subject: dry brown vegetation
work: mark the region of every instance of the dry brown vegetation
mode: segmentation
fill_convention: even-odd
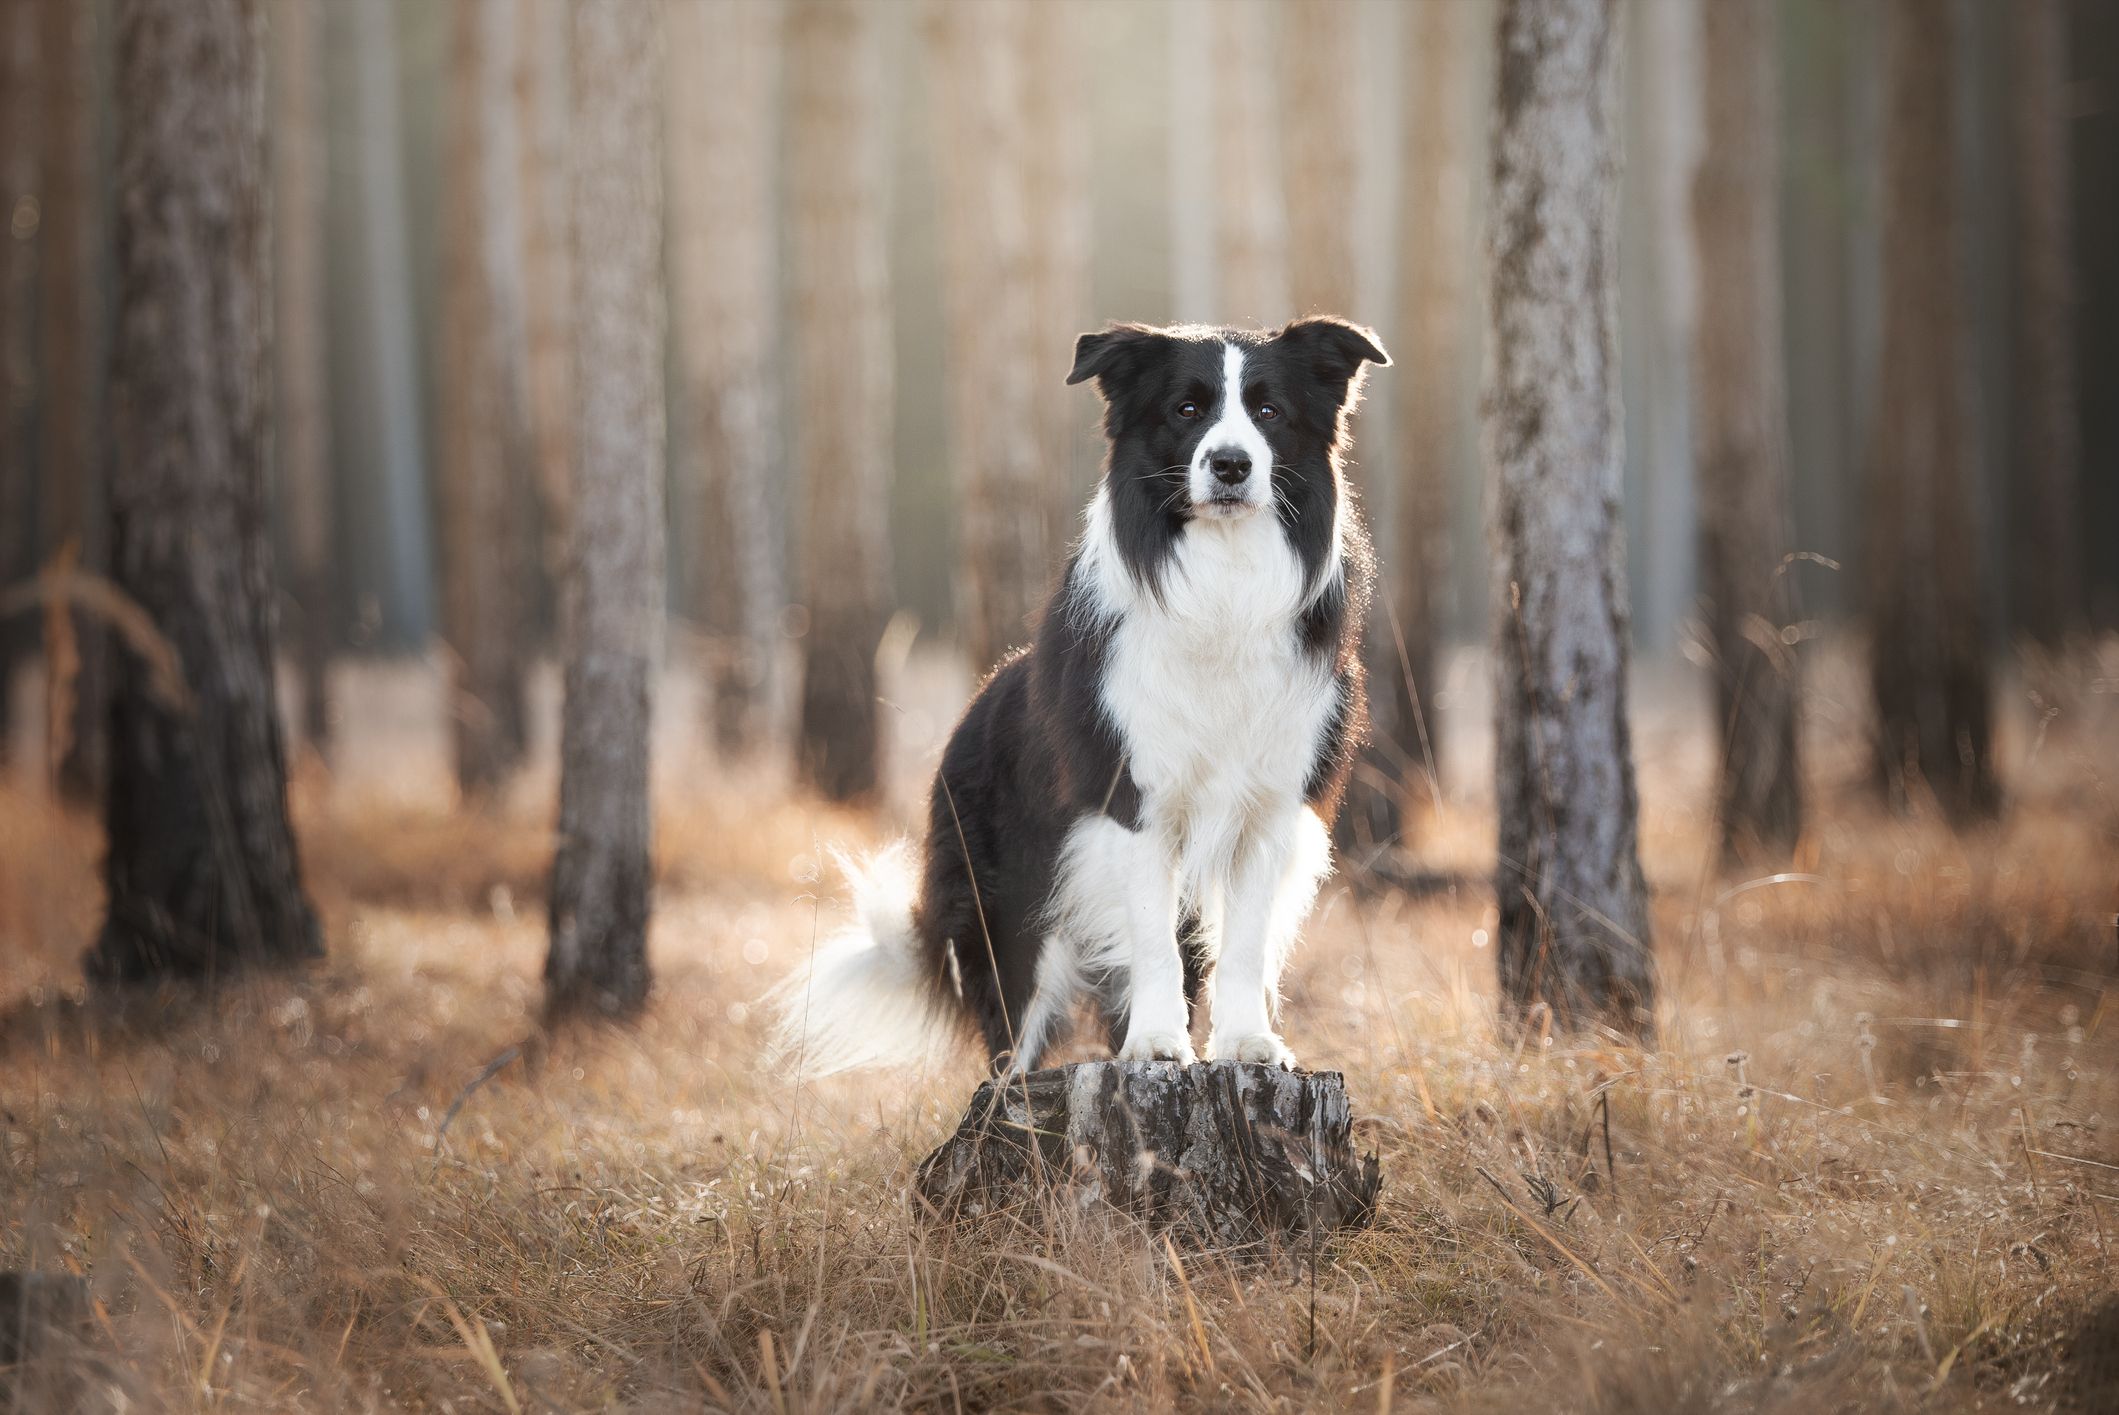
[[[971,1091],[975,1061],[912,1085],[901,1075],[811,1085],[762,1069],[756,1000],[836,914],[820,844],[876,837],[881,825],[684,772],[664,783],[655,1001],[637,1027],[544,1034],[538,1026],[544,812],[530,806],[474,816],[302,772],[298,814],[332,951],[320,967],[114,1004],[82,998],[74,961],[96,923],[96,830],[18,789],[0,795],[0,1268],[74,1269],[94,1284],[98,1352],[82,1362],[86,1393],[169,1409],[997,1408],[1748,1410],[2114,1408],[2119,1342],[2110,1245],[2119,1241],[2119,1023],[2113,996],[2119,845],[2119,701],[2092,665],[2060,718],[2011,714],[2012,809],[2001,825],[1965,838],[1877,813],[1860,787],[1858,738],[1829,680],[1811,711],[1820,812],[1792,878],[1768,883],[1710,873],[1697,714],[1644,704],[1645,840],[1667,991],[1658,1050],[1503,1033],[1492,1018],[1490,818],[1478,796],[1446,805],[1423,840],[1422,863],[1471,882],[1420,897],[1331,895],[1295,968],[1287,1025],[1299,1055],[1344,1071],[1386,1175],[1381,1218],[1365,1235],[1254,1264],[1173,1255],[1119,1222],[1042,1212],[1005,1231],[939,1236],[910,1221],[906,1181]]]

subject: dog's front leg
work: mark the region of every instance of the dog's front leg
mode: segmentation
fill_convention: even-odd
[[[1230,880],[1221,952],[1213,979],[1212,1021],[1207,1054],[1212,1059],[1262,1063],[1292,1069],[1297,1063],[1275,1029],[1279,976],[1329,863],[1329,838],[1317,816],[1305,808],[1288,812],[1260,830],[1238,857]]]
[[[1110,882],[1124,892],[1121,902],[1128,972],[1127,1032],[1118,1057],[1124,1061],[1171,1060],[1190,1065],[1196,1058],[1189,1034],[1189,1007],[1186,999],[1183,963],[1176,935],[1179,890],[1176,872],[1151,832],[1139,832],[1130,840],[1125,865]]]

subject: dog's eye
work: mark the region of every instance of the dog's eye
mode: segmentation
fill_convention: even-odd
[[[1180,404],[1176,411],[1179,417],[1186,420],[1196,420],[1201,414],[1201,409],[1196,402],[1188,400]]]
[[[1277,420],[1280,416],[1280,412],[1275,405],[1264,403],[1257,408],[1257,417],[1262,421],[1269,422]]]

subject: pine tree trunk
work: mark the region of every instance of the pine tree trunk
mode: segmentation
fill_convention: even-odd
[[[528,421],[542,531],[541,568],[549,585],[563,579],[574,431],[573,385],[569,339],[572,303],[564,172],[567,120],[566,47],[570,28],[560,0],[518,0],[518,134],[522,166],[520,180],[524,252],[524,328]]]
[[[547,980],[552,1007],[619,1013],[637,1009],[647,992],[646,931],[651,887],[649,761],[652,678],[663,626],[665,440],[661,126],[658,97],[660,7],[627,0],[577,0],[572,9],[572,155],[573,267],[579,277],[575,344],[578,426],[562,620],[566,659],[561,751],[560,841],[553,872]]]
[[[1206,75],[1212,123],[1208,138],[1213,180],[1208,208],[1214,220],[1218,307],[1211,322],[1278,325],[1292,314],[1288,262],[1288,229],[1274,95],[1279,71],[1274,62],[1272,13],[1261,0],[1215,0],[1209,7],[1205,40],[1212,59]],[[1178,44],[1199,44],[1202,36],[1179,33]],[[1198,220],[1201,212],[1184,211],[1178,220]],[[1179,154],[1181,160],[1199,161],[1196,154]]]
[[[1627,713],[1628,622],[1619,505],[1622,454],[1616,359],[1617,169],[1615,0],[1502,0],[1498,31],[1498,78],[1488,235],[1492,330],[1487,357],[1484,439],[1490,478],[1494,571],[1500,971],[1504,995],[1520,1010],[1545,1004],[1564,1025],[1603,1020],[1638,1032],[1651,1027],[1654,986],[1646,889],[1636,852],[1637,806]]]
[[[37,128],[43,105],[37,15],[29,4],[0,5],[0,222],[0,333],[0,586],[13,586],[33,578],[39,567],[37,496],[31,437],[34,357],[32,347],[36,245],[14,235],[13,217],[36,192],[38,174]],[[0,618],[0,762],[8,759],[13,747],[13,675],[33,654],[40,621],[28,614]]]
[[[353,465],[361,467],[372,498],[381,568],[376,578],[382,632],[422,638],[431,626],[433,591],[425,447],[422,443],[418,343],[415,324],[413,266],[408,240],[396,0],[332,0],[331,14],[347,21],[355,116],[351,153],[358,219],[343,234],[354,250],[357,271],[347,312],[359,347],[357,387],[362,415],[351,419]]]
[[[1399,333],[1393,348],[1398,357],[1399,459],[1395,547],[1381,568],[1379,602],[1371,615],[1370,690],[1371,736],[1365,771],[1397,787],[1366,823],[1370,840],[1407,839],[1415,810],[1435,798],[1439,744],[1434,702],[1443,639],[1460,404],[1456,372],[1465,351],[1460,288],[1471,272],[1470,138],[1465,120],[1471,12],[1461,3],[1417,6],[1406,19],[1404,165],[1399,218]],[[1363,796],[1349,795],[1349,815]]]
[[[101,152],[97,141],[96,8],[73,0],[43,0],[44,155],[39,228],[39,268],[42,366],[39,390],[44,546],[47,557],[69,548],[77,569],[100,574],[106,567],[107,547],[103,530],[103,351],[101,337]],[[68,640],[47,636],[49,766],[60,793],[77,801],[100,802],[106,777],[107,635],[94,615],[72,613]]]
[[[2017,618],[2022,631],[2033,643],[2055,649],[2081,624],[2085,611],[2077,482],[2080,465],[2079,389],[2075,356],[2075,261],[2067,11],[2061,0],[2017,0],[2009,7],[2013,67],[2012,132],[2017,180],[2017,464],[2014,478],[2020,497],[2017,567]]]
[[[1722,746],[1717,801],[1724,854],[1733,860],[1757,853],[1785,857],[1803,824],[1798,745],[1801,679],[1791,627],[1797,618],[1787,557],[1791,544],[1779,219],[1779,112],[1775,7],[1770,0],[1719,0],[1700,8],[1705,144],[1692,195],[1701,292],[1694,325],[1694,444],[1700,500],[1700,566],[1709,636],[1715,655],[1716,711]]]
[[[135,651],[117,657],[113,701],[107,859],[108,916],[87,968],[108,981],[222,972],[238,966],[309,958],[320,953],[316,920],[304,895],[286,805],[284,756],[274,696],[272,582],[264,523],[270,423],[267,341],[272,295],[266,192],[264,18],[258,0],[121,0],[117,7],[117,319],[113,395],[116,443],[111,488],[113,574],[119,588],[150,614],[180,669],[175,681]]]
[[[697,613],[709,641],[713,738],[724,758],[750,757],[773,742],[784,583],[782,536],[774,518],[771,485],[782,474],[777,377],[778,239],[777,207],[779,79],[783,10],[766,0],[675,0],[665,6],[670,39],[666,71],[672,129],[672,262],[681,321],[679,340],[696,438],[697,475],[702,491],[697,528]]]
[[[525,754],[527,734],[526,674],[532,649],[530,549],[534,542],[528,436],[522,382],[522,205],[518,190],[515,0],[460,0],[452,12],[453,75],[440,378],[442,390],[441,511],[443,521],[445,630],[453,652],[452,721],[457,779],[466,797],[483,797],[503,784]]]
[[[1036,334],[1029,197],[1026,71],[1038,62],[1023,45],[1030,6],[1021,0],[965,4],[944,0],[930,7],[941,178],[951,457],[958,494],[956,622],[975,671],[982,674],[1026,637],[1050,570],[1043,478],[1051,474],[1034,439],[1037,374],[1060,356],[1041,360],[1032,342]]]
[[[1885,211],[1884,328],[1866,518],[1872,686],[1877,709],[1879,773],[1889,799],[1901,807],[1930,795],[1953,820],[1989,815],[1997,804],[1991,749],[1981,581],[1970,493],[1975,430],[1952,122],[1957,19],[1954,9],[1916,0],[1892,0],[1886,12]]]
[[[324,192],[327,168],[321,107],[321,0],[281,0],[271,16],[274,69],[274,131],[276,271],[276,330],[281,485],[291,562],[289,579],[299,619],[293,650],[300,688],[302,733],[312,751],[326,751],[332,733],[327,673],[336,629],[337,592],[330,531],[333,517],[324,296]]]
[[[1340,0],[1291,0],[1283,7],[1279,70],[1283,77],[1281,154],[1286,208],[1287,262],[1293,314],[1329,314],[1348,319],[1355,316],[1355,137],[1359,126],[1353,70],[1356,61],[1354,8]]]
[[[1338,0],[1297,0],[1283,10],[1281,168],[1286,214],[1286,261],[1294,314],[1354,314],[1355,94],[1350,74],[1354,59],[1354,9]],[[1349,782],[1334,834],[1343,863],[1355,870],[1396,846],[1402,835],[1400,788],[1406,759],[1396,721],[1371,722],[1371,734]],[[1364,651],[1372,678],[1400,676],[1387,614],[1371,614]]]
[[[796,354],[797,452],[805,499],[801,585],[807,611],[797,764],[803,780],[834,800],[867,797],[878,784],[880,746],[875,655],[887,617],[889,587],[888,496],[892,465],[892,376],[884,182],[890,164],[880,89],[882,13],[859,0],[797,0],[790,9],[791,237]]]
[[[1089,325],[1092,203],[1090,188],[1089,124],[1080,119],[1091,99],[1086,71],[1084,29],[1090,18],[1077,0],[1029,0],[1023,34],[1028,141],[1024,182],[1028,207],[1032,332],[1029,339],[1038,476],[1044,506],[1047,561],[1034,587],[1041,597],[1058,571],[1053,557],[1071,541],[1102,452],[1102,443],[1061,369],[1077,335]]]

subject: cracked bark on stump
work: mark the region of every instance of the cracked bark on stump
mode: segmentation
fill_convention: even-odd
[[[1380,1179],[1375,1155],[1359,1156],[1352,1145],[1350,1105],[1339,1073],[1291,1073],[1260,1065],[1228,1062],[1182,1067],[1170,1062],[1090,1062],[982,1084],[953,1135],[922,1162],[915,1183],[919,1209],[950,1223],[974,1220],[1035,1203],[1047,1193],[1081,1210],[1107,1206],[1165,1229],[1190,1246],[1244,1248],[1365,1227],[1373,1218]]]

